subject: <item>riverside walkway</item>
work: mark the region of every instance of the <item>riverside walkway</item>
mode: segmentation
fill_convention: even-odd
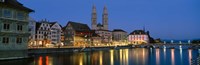
[[[127,45],[119,45],[121,46],[117,45],[118,46],[114,45],[110,45],[98,46],[68,46],[52,47],[29,47],[28,52],[30,54],[37,54],[46,53],[50,53],[65,52],[74,52],[87,51],[102,50],[116,49],[125,48],[178,48],[176,49],[182,48],[186,49],[190,48],[195,49],[199,49],[200,47],[200,45],[194,44],[163,44],[159,43],[161,44],[157,43],[159,44],[149,44],[135,45],[131,44]]]

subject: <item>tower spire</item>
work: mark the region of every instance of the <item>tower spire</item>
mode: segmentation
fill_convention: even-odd
[[[103,20],[102,18],[103,28],[106,30],[108,30],[108,14],[107,7],[105,5],[103,9],[103,15],[102,16]]]
[[[96,13],[96,6],[94,4],[92,8],[92,13]]]
[[[97,18],[96,7],[97,6],[93,5],[92,10],[92,18],[91,19],[92,23],[91,26],[92,24],[92,29],[95,30],[97,26]]]
[[[107,7],[105,5],[103,9],[103,14],[108,14]]]

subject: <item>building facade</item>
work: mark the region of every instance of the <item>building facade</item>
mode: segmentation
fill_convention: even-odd
[[[28,24],[29,28],[30,36],[29,37],[28,46],[36,46],[35,35],[36,31],[35,27],[36,29],[36,21],[32,19],[29,18],[29,26]]]
[[[94,5],[92,8],[92,19],[91,17],[92,25],[91,23],[92,30],[95,30],[95,33],[101,37],[100,40],[101,38],[101,42],[98,43],[105,43],[105,44],[113,42],[112,41],[112,32],[108,30],[108,13],[107,8],[105,5],[103,9],[102,20],[102,24],[100,23],[97,24],[97,13],[96,8]]]
[[[138,44],[149,43],[149,38],[148,33],[143,30],[136,30],[132,32],[128,35],[128,41],[132,44]]]
[[[113,41],[113,43],[118,44],[116,45],[120,44],[119,45],[123,43],[127,42],[127,32],[121,29],[114,29],[112,32],[113,39],[112,37]]]
[[[51,28],[49,22],[47,20],[43,20],[39,22],[36,22],[36,30],[35,37],[36,45],[39,46],[45,46],[49,44],[51,44],[51,39],[52,41],[51,36],[52,38],[51,33]]]
[[[65,38],[64,33],[65,28],[63,27],[62,26],[61,38],[61,44],[65,45],[64,44],[65,39],[64,36]]]
[[[95,33],[99,35],[101,38],[101,43],[103,44],[107,44],[105,45],[112,43],[112,31],[99,29],[100,30],[96,30]]]
[[[97,13],[96,8],[93,4],[92,11],[92,19],[91,17],[92,25],[91,23],[92,27],[92,30],[98,30],[99,29],[108,30],[108,13],[107,8],[105,5],[103,9],[102,20],[102,24],[100,23],[97,24]]]
[[[34,12],[34,11],[26,7],[25,7],[20,3],[16,0],[0,0],[0,50],[24,50],[28,48],[28,39],[30,34],[28,30],[29,18],[29,13]]]
[[[64,28],[64,39],[65,37],[64,42],[65,45],[78,46],[89,46],[89,45],[91,42],[91,36],[90,29],[87,24],[84,24],[76,22],[69,21],[65,27]]]
[[[62,27],[59,23],[55,22],[51,22],[50,24],[51,30],[51,43],[56,44],[61,44],[61,39]]]

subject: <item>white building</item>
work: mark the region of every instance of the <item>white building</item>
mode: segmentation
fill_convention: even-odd
[[[61,37],[62,27],[59,23],[55,22],[51,22],[50,24],[51,30],[51,42],[54,44],[61,44]]]
[[[132,32],[131,32],[128,37],[128,41],[133,44],[138,44],[149,43],[149,40],[148,33],[143,30],[136,30]]]
[[[115,29],[112,31],[113,41],[115,44],[121,44],[127,41],[127,32],[121,29]]]
[[[35,39],[38,47],[39,46],[46,46],[47,44],[51,44],[51,28],[49,22],[45,20],[40,21],[42,22],[36,22],[36,32]]]

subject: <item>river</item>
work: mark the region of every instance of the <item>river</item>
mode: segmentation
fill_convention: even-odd
[[[83,52],[64,53],[45,54],[37,55],[35,58],[31,59],[16,60],[8,61],[0,61],[0,65],[191,65],[192,60],[190,59],[196,59],[199,55],[198,50],[188,49],[162,49],[156,48],[158,49],[139,48],[134,48],[132,49],[119,49],[103,50],[99,51]]]

